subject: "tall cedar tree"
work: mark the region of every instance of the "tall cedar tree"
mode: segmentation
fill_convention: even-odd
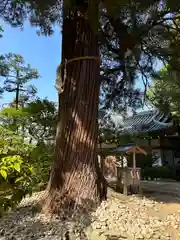
[[[100,87],[101,84],[108,107],[112,107],[127,92],[123,89],[130,88],[131,90],[134,80],[138,74],[142,73],[145,85],[147,85],[146,79],[153,73],[153,60],[160,59],[176,66],[176,60],[180,57],[174,47],[178,45],[175,37],[178,30],[178,26],[173,27],[172,32],[172,22],[179,17],[179,1],[171,1],[137,0],[131,1],[107,0],[103,1],[97,0],[91,0],[87,1],[83,0],[63,0],[48,0],[44,1],[36,0],[32,1],[28,0],[5,0],[0,6],[0,13],[4,20],[14,26],[22,25],[24,21],[28,17],[33,25],[40,26],[40,33],[50,35],[53,31],[53,23],[62,23],[62,63],[75,57],[92,56],[96,57],[97,59],[85,59],[73,61],[61,69],[64,90],[60,95],[59,101],[60,107],[60,121],[57,128],[56,144],[54,164],[52,170],[47,190],[47,195],[44,204],[44,210],[48,212],[58,213],[60,209],[65,210],[70,209],[71,211],[79,206],[83,206],[88,202],[98,202],[106,197],[106,193],[103,178],[100,171],[97,159],[98,127],[98,110]],[[101,49],[101,78],[100,75],[100,61],[97,60],[100,56]]]

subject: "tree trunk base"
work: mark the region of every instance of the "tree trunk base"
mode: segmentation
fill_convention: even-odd
[[[51,177],[44,196],[42,203],[42,212],[45,214],[56,214],[60,216],[64,219],[68,217],[72,217],[73,213],[85,213],[90,211],[96,207],[100,204],[102,200],[107,200],[107,184],[105,179],[101,173],[100,175],[100,168],[98,171],[98,177],[94,177],[93,174],[88,174],[84,175],[79,173],[74,174],[74,179],[70,179],[67,175],[63,184],[63,188],[58,188],[53,186],[53,171]],[[79,177],[81,177],[84,176],[83,179],[80,181]],[[81,186],[77,187],[79,182],[81,182]],[[93,180],[96,179],[96,181]]]
[[[73,213],[79,212],[77,213],[88,211],[88,209],[95,207],[100,203],[98,199],[80,199],[82,198],[75,199],[75,196],[72,196],[72,195],[68,190],[63,193],[59,193],[58,189],[53,191],[51,191],[47,192],[45,199],[43,200],[42,207],[42,212],[47,215],[51,215],[55,214],[60,216],[61,217],[65,220],[67,218],[72,217]]]

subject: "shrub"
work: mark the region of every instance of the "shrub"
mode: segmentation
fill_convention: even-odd
[[[52,160],[53,150],[53,145],[50,144],[40,143],[36,145],[26,143],[22,136],[6,128],[1,126],[0,129],[0,215],[12,208],[16,206],[22,199],[25,195],[30,194],[34,191],[38,191],[45,187],[49,178],[50,168]]]
[[[35,173],[36,177],[36,184],[40,185],[44,185],[48,182],[50,173],[50,168],[52,163],[53,149],[53,145],[42,143],[41,143],[32,151],[31,156],[31,158],[36,160],[33,163]]]
[[[0,126],[0,214],[1,216],[4,212],[17,205],[21,200],[27,193],[31,194],[33,185],[34,185],[35,175],[31,162],[30,155],[34,147],[33,145],[29,145],[25,143],[22,137],[7,129]]]
[[[155,167],[147,167],[142,170],[142,179],[146,179],[146,180],[150,179],[153,180],[158,178],[165,179],[175,179],[176,175],[176,173],[175,168],[168,166],[157,166]]]

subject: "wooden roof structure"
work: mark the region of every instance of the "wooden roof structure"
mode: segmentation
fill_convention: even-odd
[[[129,132],[133,133],[137,133],[142,132],[140,133],[159,131],[165,129],[171,128],[173,126],[173,122],[170,116],[170,114],[166,115],[156,110],[152,110],[150,111],[142,112],[132,116],[125,119],[123,123],[122,133],[124,134]]]
[[[122,135],[132,133],[142,133],[159,131],[169,129],[173,127],[173,121],[170,114],[165,114],[156,109],[154,110],[144,111],[123,119],[121,117],[120,119],[118,113],[117,116],[116,121],[112,120],[116,126],[115,128],[119,128],[121,132]],[[105,113],[101,110],[99,115],[101,120],[104,118]]]
[[[143,149],[138,146],[139,145],[133,144],[127,144],[129,145],[121,146],[111,151],[115,153],[123,152],[130,153],[134,153],[138,154],[138,153],[142,154],[147,155],[147,152]]]

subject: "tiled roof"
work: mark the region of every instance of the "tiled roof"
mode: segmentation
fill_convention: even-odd
[[[161,112],[157,110],[153,110],[145,111],[142,112],[127,118],[123,119],[121,115],[113,113],[108,115],[105,111],[101,110],[100,112],[99,110],[99,119],[103,122],[104,120],[108,127],[110,127],[115,131],[121,133],[119,134],[134,133],[139,133],[152,132],[170,128],[173,126],[173,122],[171,117],[170,114],[166,115]],[[106,117],[109,115],[110,119]]]
[[[170,113],[169,115],[165,115],[162,113],[156,110],[150,110],[152,111],[148,111],[142,112],[127,118],[123,120],[123,126],[122,133],[135,133],[142,132],[140,133],[147,132],[151,132],[169,128],[173,126],[173,123],[171,118],[170,117]]]

